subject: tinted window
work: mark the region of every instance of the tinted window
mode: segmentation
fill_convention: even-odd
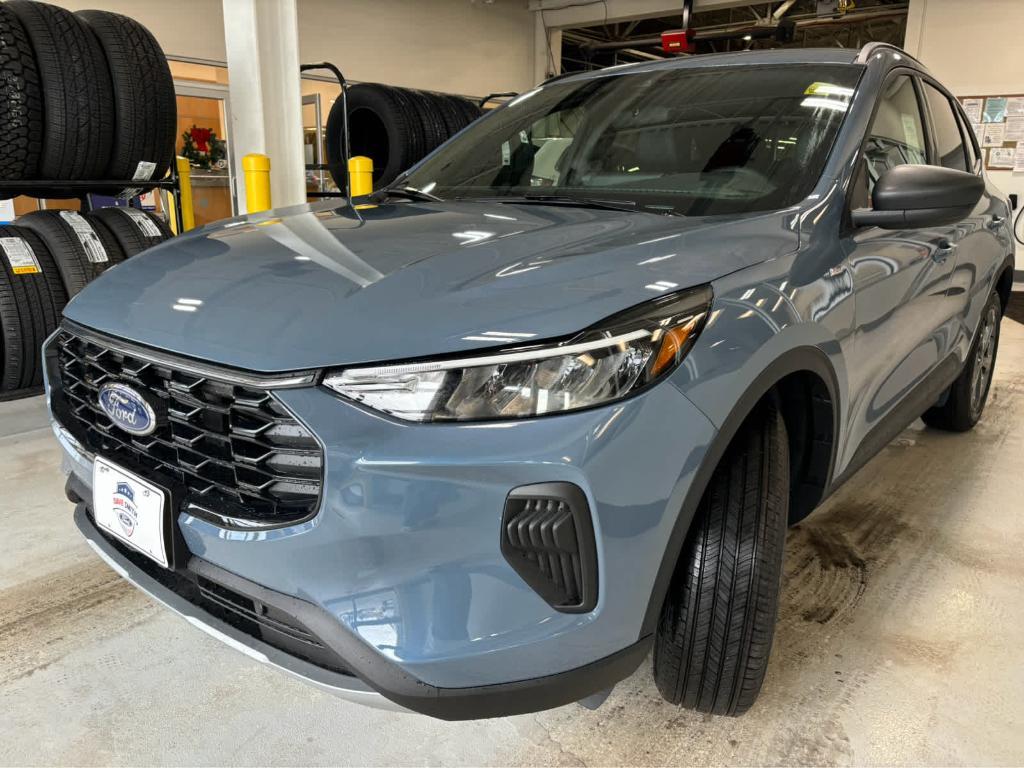
[[[961,132],[948,98],[941,92],[928,83],[923,83],[931,114],[935,136],[934,137],[939,164],[945,167],[960,170],[968,170]]]
[[[867,163],[869,190],[884,171],[901,164],[927,164],[923,123],[911,77],[901,76],[887,82],[872,125],[869,131],[865,154]]]
[[[745,212],[782,208],[805,198],[816,183],[845,114],[861,72],[858,66],[826,65],[671,69],[607,75],[577,82],[556,82],[522,95],[496,113],[472,125],[459,139],[426,160],[405,182],[444,198],[510,197],[539,194],[627,201],[649,209],[693,215]]]

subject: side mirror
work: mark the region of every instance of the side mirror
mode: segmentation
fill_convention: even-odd
[[[927,165],[899,165],[884,172],[875,184],[872,195],[872,208],[852,210],[852,221],[855,226],[871,226],[888,229],[924,228],[948,226],[958,222],[970,215],[984,192],[985,182],[982,177],[959,170]]]

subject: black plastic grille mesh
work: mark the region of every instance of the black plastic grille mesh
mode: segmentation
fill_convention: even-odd
[[[67,414],[57,413],[65,427],[90,450],[137,471],[154,470],[177,481],[187,489],[185,501],[201,507],[189,509],[201,515],[204,509],[236,520],[265,525],[284,525],[307,517],[316,511],[322,483],[322,452],[314,436],[266,391],[187,373],[175,367],[142,359],[62,331],[56,343],[57,381],[52,382],[64,399]],[[154,433],[139,438],[117,428],[98,405],[98,389],[107,382],[121,382],[158,399],[167,413]]]
[[[510,501],[506,509],[503,546],[510,555],[516,556],[520,569],[529,569],[536,580],[546,582],[545,596],[554,604],[561,606],[579,605],[583,599],[583,579],[578,536],[571,507],[563,500],[547,498],[525,498]]]
[[[297,618],[284,610],[242,593],[188,569],[175,571],[166,569],[119,541],[105,534],[97,528],[96,532],[103,537],[124,557],[162,585],[214,617],[245,633],[291,655],[331,671],[351,675],[350,670],[338,656]]]

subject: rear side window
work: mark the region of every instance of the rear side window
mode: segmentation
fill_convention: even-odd
[[[968,168],[962,136],[949,99],[940,91],[928,83],[923,83],[925,93],[931,114],[934,130],[938,164],[944,167],[966,171]]]

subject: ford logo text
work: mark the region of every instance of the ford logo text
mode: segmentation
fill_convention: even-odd
[[[157,421],[155,411],[142,395],[130,387],[120,383],[108,383],[101,386],[98,396],[98,402],[104,413],[108,416],[115,426],[128,433],[141,436],[150,434],[156,429]]]

